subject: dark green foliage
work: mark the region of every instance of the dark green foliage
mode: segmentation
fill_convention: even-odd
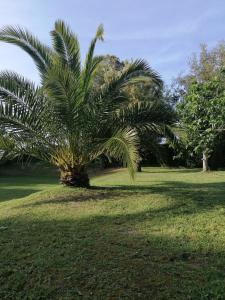
[[[224,42],[219,42],[216,46],[210,49],[207,45],[204,44],[200,45],[200,49],[199,54],[192,55],[188,61],[189,69],[185,75],[179,76],[173,83],[170,89],[167,90],[166,95],[170,102],[175,104],[178,103],[184,103],[186,102],[185,98],[189,95],[191,97],[191,91],[194,83],[199,84],[198,88],[201,89],[199,96],[201,98],[206,98],[206,102],[210,98],[215,98],[222,97],[224,82],[225,50],[225,46]],[[180,136],[183,140],[184,145],[183,149],[178,149],[179,155],[186,159],[187,165],[191,163],[193,165],[198,166],[203,154],[200,154],[202,145],[199,148],[195,142],[190,145],[189,143],[192,138],[188,141],[182,138],[186,135],[184,131]],[[212,148],[221,148],[219,151],[221,156],[225,156],[225,152],[221,152],[223,148],[223,142],[221,138],[223,134],[218,132],[210,137],[209,126],[208,129],[209,131],[201,136],[200,140],[205,144],[206,142]],[[207,111],[208,106],[204,100],[199,100],[199,109],[205,117],[206,122],[215,122],[209,119],[209,115],[212,116],[212,112]],[[210,162],[210,168],[217,168],[220,160],[221,161],[221,167],[225,166],[223,162],[220,158],[216,163],[215,154],[210,150],[208,151],[212,154],[207,154],[208,150],[205,152]],[[224,103],[217,104],[215,102],[215,108],[219,110],[217,105],[221,105],[221,111],[219,111],[219,115],[223,114],[222,110],[223,110]],[[203,120],[202,116],[198,112],[196,118],[196,123],[199,116]],[[194,98],[198,92],[196,88]],[[190,111],[190,119],[193,112]],[[212,106],[214,106],[213,101],[211,99]],[[217,89],[216,85],[219,86],[217,94]],[[209,158],[211,155],[215,158]],[[200,128],[202,124],[197,126]],[[192,122],[192,119],[187,122]]]
[[[194,82],[189,86],[186,94],[182,102],[177,107],[179,113],[181,126],[186,134],[186,147],[192,152],[197,154],[204,153],[209,158],[215,147],[219,134],[224,131],[225,115],[225,94],[224,81],[220,78],[216,78],[212,80],[200,83]]]
[[[172,105],[165,96],[163,92],[163,84],[157,84],[157,81],[153,80],[143,80],[143,82],[132,84],[125,88],[126,93],[128,94],[129,106],[134,112],[130,117],[127,114],[127,107],[121,110],[121,119],[129,117],[129,124],[137,129],[140,141],[139,148],[138,146],[140,156],[138,166],[139,164],[139,170],[142,163],[149,161],[149,153],[153,153],[153,156],[157,156],[157,162],[162,163],[161,151],[159,151],[161,139],[163,137],[169,138],[168,141],[174,139],[174,135],[169,126],[175,122],[176,118],[175,112]],[[116,57],[107,55],[103,59],[97,72],[96,81],[96,86],[103,84],[112,78],[115,74],[119,74],[125,70],[130,66],[131,62],[127,61],[122,62]],[[145,120],[155,120],[155,121],[147,125]],[[146,110],[146,103],[149,108],[150,109]],[[142,112],[141,114],[137,114],[138,110]]]

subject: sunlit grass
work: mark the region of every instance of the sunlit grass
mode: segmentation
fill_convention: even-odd
[[[131,182],[126,170],[118,170],[94,177],[92,181],[93,189],[87,190],[66,188],[58,185],[57,178],[40,175],[36,176],[0,177],[0,299],[135,299],[224,299],[225,291],[225,233],[225,172],[211,172],[205,174],[197,170],[146,168],[137,176],[135,184]]]

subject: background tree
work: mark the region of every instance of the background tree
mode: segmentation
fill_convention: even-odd
[[[140,139],[139,148],[139,158],[137,162],[137,171],[141,172],[141,161],[145,158],[147,153],[154,152],[160,162],[160,149],[159,145],[162,137],[169,131],[169,124],[173,123],[175,119],[175,113],[171,104],[164,95],[163,84],[159,84],[153,80],[149,80],[149,78],[143,78],[143,80],[127,86],[124,90],[129,96],[129,103],[135,105],[140,102],[147,103],[151,106],[151,114],[146,115],[145,118],[150,118],[141,121],[157,125],[146,128],[141,128],[136,127]],[[131,66],[132,62],[128,61],[120,61],[118,57],[107,55],[100,64],[96,76],[96,89],[115,76],[117,76]],[[141,120],[137,120],[138,125]],[[135,126],[135,122],[133,122],[133,126]]]
[[[139,148],[139,160],[137,164],[137,171],[140,172],[142,162],[150,151],[154,154],[159,162],[163,162],[161,147],[161,142],[163,138],[167,138],[167,142],[170,143],[175,137],[172,130],[172,127],[176,119],[175,111],[172,104],[168,100],[165,96],[164,89],[163,85],[160,86],[150,81],[146,81],[127,87],[127,92],[128,92],[133,103],[140,101],[146,101],[155,108],[155,119],[161,126],[153,127],[149,128],[145,131],[140,132],[140,140],[141,142]]]
[[[184,98],[178,106],[177,106],[180,117],[180,123],[187,136],[186,143],[187,141],[187,148],[197,154],[202,153],[203,171],[207,171],[209,168],[208,161],[215,147],[217,138],[220,132],[224,130],[225,118],[225,88],[224,81],[221,81],[221,78],[215,78],[215,79],[202,82],[194,82],[190,84]]]
[[[209,50],[206,44],[201,44],[200,47],[200,53],[199,55],[195,54],[190,58],[189,64],[190,70],[189,79],[190,81],[193,77],[197,82],[205,82],[212,79],[216,76],[220,76],[221,72],[225,65],[225,44],[222,40],[222,42],[218,43],[215,47]]]
[[[194,82],[200,83],[206,81],[213,80],[216,76],[218,80],[221,76],[223,81],[223,71],[225,68],[225,42],[220,42],[213,48],[209,50],[206,44],[200,44],[200,50],[199,54],[195,53],[189,58],[188,63],[189,68],[186,74],[180,74],[177,78],[173,80],[171,86],[166,88],[165,98],[174,105],[182,100],[186,93],[190,85]]]
[[[177,100],[185,93],[189,86],[194,81],[199,82],[197,83],[204,82],[214,79],[216,75],[217,79],[221,76],[221,72],[225,67],[225,42],[220,42],[214,47],[209,50],[206,44],[201,44],[199,54],[195,53],[192,55],[188,61],[188,65],[189,69],[187,73],[183,75],[179,75],[172,84],[172,88],[173,94],[177,96]]]
[[[191,90],[194,82],[200,84],[204,83],[209,86],[216,80],[218,84],[222,87],[224,83],[224,76],[223,71],[225,67],[225,43],[220,41],[215,47],[210,49],[204,44],[200,45],[200,53],[192,55],[188,62],[189,68],[188,72],[184,75],[180,75],[172,84],[170,88],[167,93],[167,97],[171,99],[171,102],[174,102],[174,107],[178,102],[184,103],[186,102],[185,97],[190,94],[190,90]],[[218,167],[225,166],[225,146],[223,141],[225,140],[225,132],[221,131],[216,134],[213,139],[213,152],[211,151],[209,162],[211,167],[214,168]],[[192,144],[185,140],[187,143],[186,147],[181,147],[180,157],[186,160],[186,165],[198,166],[198,155],[197,153],[191,145]],[[215,93],[213,98],[217,98],[217,94],[214,88]],[[199,97],[202,98],[202,93],[200,93]],[[204,112],[205,107],[203,107]]]

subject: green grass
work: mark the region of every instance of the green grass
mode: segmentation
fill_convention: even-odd
[[[139,174],[135,183],[131,183],[125,170],[112,172],[92,179],[93,189],[87,190],[66,188],[58,185],[56,179],[46,176],[36,176],[0,177],[0,299],[49,299],[95,299],[99,300],[114,299],[225,299],[225,172],[212,172],[205,174],[197,170],[146,168]]]

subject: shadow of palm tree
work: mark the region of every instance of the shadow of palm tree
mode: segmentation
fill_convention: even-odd
[[[139,223],[151,216],[146,216],[146,212],[128,214],[120,214],[115,216],[103,215],[89,217],[80,219],[46,220],[16,217],[1,221],[0,225],[8,226],[8,229],[1,232],[0,240],[3,246],[0,250],[2,260],[0,273],[1,277],[1,289],[0,293],[1,299],[6,299],[10,293],[11,299],[22,299],[36,297],[35,299],[161,299],[222,299],[224,289],[218,290],[218,286],[224,286],[224,270],[225,256],[218,252],[213,248],[208,252],[199,249],[198,243],[202,241],[190,241],[185,235],[172,238],[164,236],[158,232],[150,231],[146,236],[136,229]],[[16,253],[11,246],[12,239],[16,245]],[[160,218],[159,212],[155,212],[155,218]],[[215,281],[210,282],[209,278],[215,278]],[[203,298],[208,294],[209,298]]]
[[[18,199],[21,198],[28,196],[32,194],[41,191],[37,189],[28,189],[6,188],[2,188],[1,186],[0,191],[0,202],[1,202]]]
[[[71,194],[65,195],[62,190],[57,196],[54,194],[52,198],[46,197],[44,193],[37,201],[22,205],[21,207],[45,205],[46,204],[53,204],[77,202],[90,201],[103,201],[125,199],[129,201],[130,197],[135,197],[135,195],[142,196],[154,196],[154,194],[163,195],[172,200],[172,204],[163,208],[153,209],[149,212],[152,216],[156,213],[164,213],[165,211],[169,211],[175,215],[181,214],[193,214],[202,211],[210,210],[216,207],[225,207],[225,183],[221,182],[198,184],[181,182],[177,181],[166,181],[152,186],[148,186],[122,185],[106,187],[95,186],[90,189],[78,189],[71,190]]]

